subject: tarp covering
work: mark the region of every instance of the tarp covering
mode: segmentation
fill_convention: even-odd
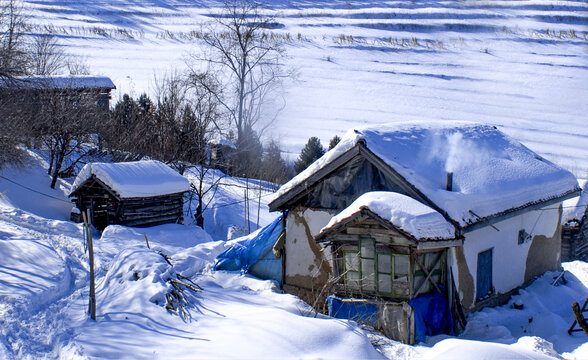
[[[348,319],[375,327],[378,313],[378,305],[356,299],[346,299],[338,297],[334,295],[329,295],[327,298],[329,316],[342,319]]]
[[[224,252],[217,256],[214,270],[239,271],[245,273],[249,273],[259,278],[263,279],[276,280],[281,286],[282,276],[282,261],[274,255],[273,248],[278,241],[283,230],[282,223],[283,216],[280,216],[271,223],[262,229],[254,236],[245,238],[245,239],[236,243]]]
[[[415,329],[417,343],[426,341],[426,337],[443,333],[450,333],[453,325],[452,323],[451,312],[444,295],[438,292],[432,294],[411,299],[409,303],[414,308]]]

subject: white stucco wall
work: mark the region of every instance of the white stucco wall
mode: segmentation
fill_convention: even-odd
[[[555,204],[492,224],[501,231],[497,231],[488,225],[481,228],[465,234],[463,250],[468,269],[473,279],[473,294],[474,300],[476,295],[478,253],[493,248],[492,268],[493,268],[492,280],[495,292],[504,293],[522,285],[525,281],[525,274],[527,270],[527,256],[534,238],[542,235],[548,238],[553,238],[557,231],[560,213],[559,204]],[[452,249],[451,258],[452,269],[457,288],[461,290],[459,294],[463,297],[463,289],[459,282],[459,277],[457,273],[457,266],[456,249]],[[522,244],[518,244],[518,232],[523,229],[532,236]],[[561,247],[557,247],[558,253],[552,256],[559,258]],[[469,304],[464,304],[467,308]]]
[[[290,211],[286,219],[286,241],[285,245],[286,257],[285,272],[286,278],[298,276],[310,276],[315,277],[318,273],[318,268],[322,259],[317,259],[317,250],[321,248],[314,244],[313,236],[319,233],[322,228],[326,225],[334,214],[327,211],[311,210],[313,209],[295,210]],[[328,256],[324,259],[328,261]],[[314,251],[311,247],[314,246]]]

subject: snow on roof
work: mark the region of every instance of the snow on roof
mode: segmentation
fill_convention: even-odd
[[[191,188],[188,180],[163,163],[155,160],[149,160],[147,161],[141,161],[118,163],[90,163],[85,165],[76,178],[73,184],[70,192],[70,196],[84,183],[93,176],[97,178],[112,189],[121,198],[150,197],[178,193],[187,191]]]
[[[362,141],[367,148],[403,177],[437,206],[447,212],[448,216],[463,226],[480,221],[477,216],[482,218],[515,208],[564,196],[579,190],[575,177],[569,172],[555,165],[506,135],[493,126],[468,122],[451,122],[431,121],[398,123],[362,127],[349,130],[338,145],[279,189],[270,201],[275,201],[305,181],[313,174]],[[446,191],[447,172],[453,172],[453,191]]]
[[[0,88],[13,88],[29,90],[34,89],[38,90],[47,89],[115,89],[116,87],[110,78],[101,76],[32,76],[28,77],[18,77],[11,79],[0,79]]]
[[[343,211],[332,218],[328,224],[321,230],[321,234],[337,224],[366,208],[375,213],[382,218],[390,222],[396,227],[413,236],[418,240],[437,239],[451,239],[455,238],[455,227],[450,223],[438,212],[412,198],[398,193],[378,191],[376,192],[369,192],[362,195]]]
[[[562,224],[566,224],[575,221],[580,222],[585,215],[588,207],[588,180],[584,179],[579,179],[578,181],[582,190],[582,192],[580,196],[569,199],[563,202]]]

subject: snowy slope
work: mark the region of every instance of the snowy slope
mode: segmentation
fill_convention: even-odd
[[[322,1],[285,0],[268,2],[267,14],[276,15],[279,26],[275,31],[286,38],[289,57],[285,64],[298,70],[297,80],[286,82],[286,93],[275,98],[275,107],[285,106],[267,135],[278,138],[285,149],[294,158],[310,136],[319,136],[325,144],[334,134],[342,135],[348,128],[362,124],[424,119],[477,121],[494,125],[548,159],[564,166],[580,177],[585,177],[588,170],[588,100],[588,4],[584,1],[527,0],[449,1]],[[79,0],[38,0],[26,2],[26,11],[31,17],[33,34],[52,33],[61,37],[67,50],[85,59],[98,74],[111,76],[120,93],[128,92],[136,96],[151,89],[154,75],[176,68],[183,68],[185,55],[199,43],[188,34],[220,10],[217,1],[172,0],[139,2],[127,0],[99,1]]]
[[[308,305],[292,295],[279,293],[273,283],[234,273],[210,271],[214,258],[231,243],[214,240],[199,227],[171,224],[148,228],[107,227],[102,234],[94,233],[97,294],[97,322],[90,320],[87,315],[89,279],[88,262],[80,224],[42,217],[36,214],[52,214],[56,217],[66,216],[53,208],[54,202],[62,202],[70,189],[64,181],[62,191],[51,192],[53,201],[21,202],[26,209],[17,207],[7,191],[0,202],[0,359],[68,359],[243,358],[380,358],[407,359],[430,358],[466,359],[477,358],[545,359],[549,358],[586,359],[588,348],[585,335],[578,332],[569,337],[566,332],[573,319],[570,303],[588,298],[588,264],[581,262],[565,263],[567,284],[550,286],[556,273],[547,273],[502,307],[484,310],[470,315],[468,327],[460,337],[438,336],[416,346],[404,345],[363,330],[353,322],[314,315]],[[163,302],[170,287],[166,280],[178,273],[188,277],[203,288],[202,292],[192,295],[193,306],[186,321],[164,310]],[[28,169],[3,171],[2,175],[31,189],[49,194],[45,164],[32,154]],[[229,202],[238,209],[219,211],[217,215],[236,216],[243,212],[243,203],[239,203],[242,187],[223,186],[218,202]],[[240,185],[244,179],[223,178],[226,184]],[[513,302],[524,305],[522,310],[513,309]],[[171,266],[158,252],[166,254],[171,260]],[[11,184],[18,189],[14,183],[0,183],[0,190]],[[32,192],[21,187],[23,194]]]

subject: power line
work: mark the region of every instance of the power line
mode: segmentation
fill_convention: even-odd
[[[26,186],[18,183],[15,181],[8,178],[4,176],[0,175],[0,179],[1,178],[14,184],[25,189],[38,194],[54,199],[60,201],[70,204],[72,203],[69,201],[64,200],[51,195],[47,194],[41,192]]]

